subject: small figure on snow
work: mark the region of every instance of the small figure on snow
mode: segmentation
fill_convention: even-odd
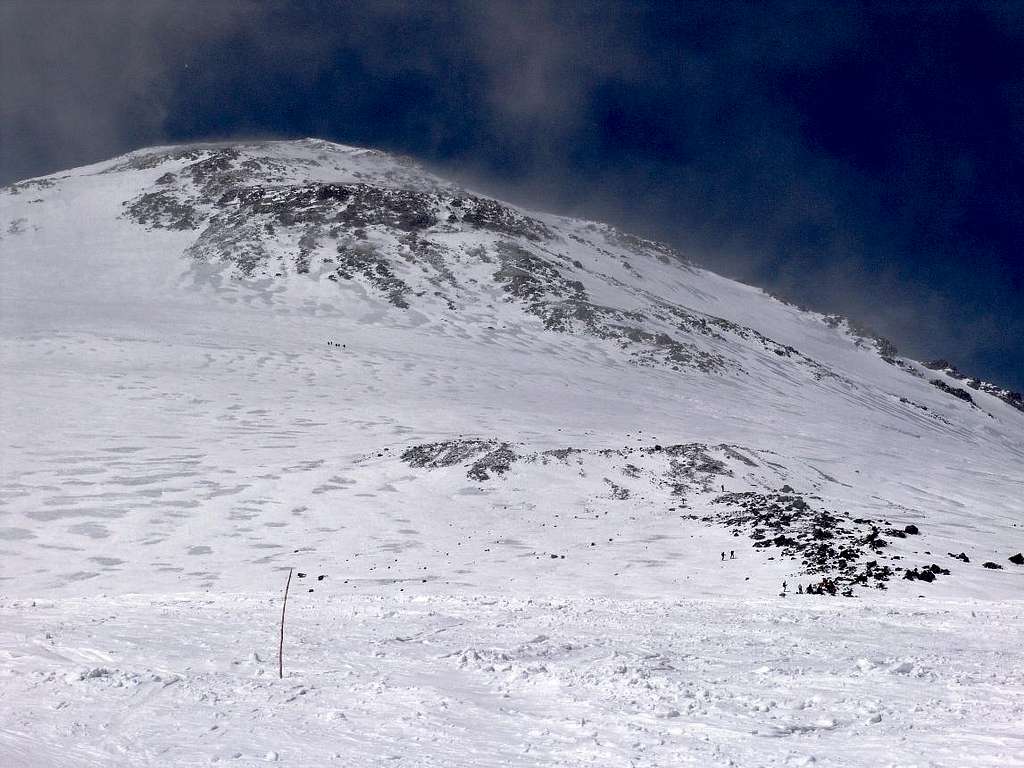
[[[724,550],[721,554],[721,561],[724,561],[725,559],[725,554]]]
[[[735,555],[734,551],[730,550],[730,559],[735,559]]]

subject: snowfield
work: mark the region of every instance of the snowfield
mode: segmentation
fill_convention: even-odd
[[[924,366],[840,318],[807,312],[693,265],[671,250],[594,223],[528,212],[461,189],[385,154],[312,141],[154,148],[0,191],[0,766],[164,765],[531,766],[1024,766],[1024,566],[1013,557],[1024,548],[1024,406],[1018,396],[944,365]],[[285,638],[285,678],[276,678],[281,592],[294,567]],[[807,585],[832,584],[837,595],[799,594]]]
[[[187,594],[169,597],[106,597],[5,603],[2,607],[5,713],[2,734],[5,765],[257,765],[276,760],[284,765],[535,766],[570,765],[814,765],[837,766],[1020,765],[1024,707],[1018,607],[941,601],[840,602],[817,596],[808,602],[731,600],[500,599],[388,595],[309,599],[297,592],[288,627],[285,678],[277,679],[274,621],[278,606],[270,596]]]

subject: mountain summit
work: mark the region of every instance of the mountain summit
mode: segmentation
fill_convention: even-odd
[[[922,365],[839,317],[805,311],[695,265],[677,251],[597,223],[528,211],[447,182],[396,156],[314,140],[154,148],[0,189],[0,492],[0,764],[17,766],[258,764],[471,766],[720,765],[916,765],[933,757],[949,765],[1006,766],[1016,760],[1022,712],[1018,626],[1024,573],[1024,418],[1020,396],[962,373],[945,360]]]
[[[579,586],[648,595],[678,588],[776,593],[780,581],[829,583],[845,595],[922,579],[933,589],[984,594],[1018,584],[1020,575],[981,568],[984,562],[1002,563],[1018,548],[1024,430],[1020,396],[964,376],[947,364],[923,366],[838,317],[808,312],[698,267],[671,248],[592,222],[527,211],[446,182],[401,157],[314,140],[149,148],[89,167],[15,184],[0,191],[5,389],[20,405],[5,412],[6,538],[17,541],[22,588],[69,588],[86,579],[113,591],[144,579],[158,587],[244,583],[297,550],[333,568],[359,554],[370,570],[384,552],[402,553],[431,582],[502,585],[534,580],[555,591]],[[764,576],[721,574],[716,552],[740,548]],[[51,548],[69,540],[78,544],[56,561]],[[948,555],[968,551],[969,565]]]

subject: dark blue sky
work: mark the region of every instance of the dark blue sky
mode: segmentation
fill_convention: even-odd
[[[903,352],[920,358],[948,357],[969,372],[1024,390],[1024,4],[937,2],[621,3],[499,2],[202,2],[151,0],[141,3],[10,0],[0,4],[0,183],[88,162],[148,144],[209,138],[314,136],[412,154],[441,172],[522,204],[600,219],[671,242],[712,268],[818,310],[842,312],[892,338]]]

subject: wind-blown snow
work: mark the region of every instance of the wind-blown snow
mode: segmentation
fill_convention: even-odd
[[[278,605],[270,598],[223,594],[71,599],[4,606],[0,639],[9,654],[4,685],[9,712],[0,732],[7,765],[255,765],[276,757],[283,765],[547,766],[556,765],[834,765],[838,766],[1019,765],[1022,697],[1020,652],[1008,641],[1006,622],[1022,619],[1018,608],[936,600],[908,608],[904,601],[771,603],[729,599],[635,601],[592,598],[561,600],[387,595],[331,598],[294,605],[286,651],[287,676],[279,681],[266,626]]]
[[[670,250],[596,224],[528,212],[467,192],[381,153],[306,141],[150,150],[0,190],[0,677],[0,764],[22,765],[252,763],[274,752],[283,764],[409,765],[793,765],[1011,765],[1018,759],[1024,722],[1019,631],[1024,568],[1008,560],[1024,546],[1024,415],[999,388],[979,385],[961,398],[962,380],[903,358],[841,321],[801,310],[697,267]],[[272,677],[279,594],[290,566],[305,574],[291,596],[286,680]],[[853,599],[792,594],[825,575],[852,591]]]

